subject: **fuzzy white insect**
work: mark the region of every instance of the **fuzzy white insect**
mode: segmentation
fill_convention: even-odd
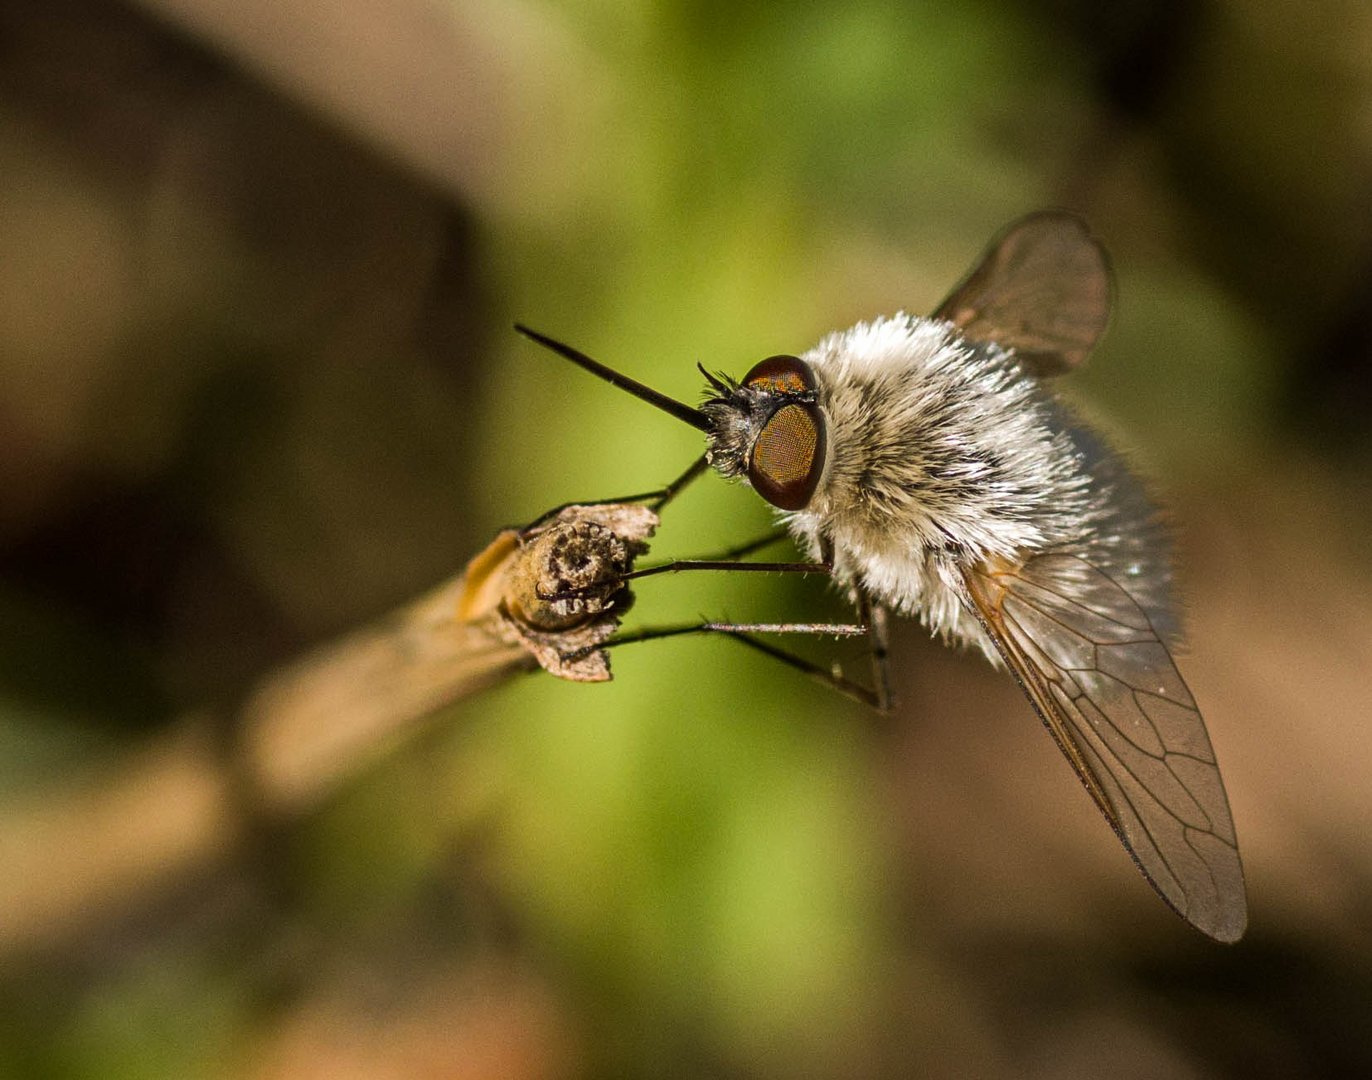
[[[523,331],[597,374],[706,431],[708,464],[726,477],[742,478],[776,509],[812,564],[678,563],[671,567],[804,568],[828,571],[863,612],[880,656],[886,609],[920,618],[936,635],[980,650],[1008,668],[1147,880],[1178,914],[1216,940],[1236,941],[1247,925],[1245,885],[1226,793],[1201,715],[1168,650],[1179,639],[1168,538],[1152,501],[1122,459],[1051,391],[1050,377],[1080,366],[1107,324],[1111,277],[1103,250],[1075,216],[1052,212],[1024,217],[1001,234],[957,290],[928,318],[899,314],[830,334],[802,356],[770,356],[738,380],[708,374],[707,398],[699,411],[661,395],[548,338]],[[883,667],[879,668],[875,704],[887,706]]]

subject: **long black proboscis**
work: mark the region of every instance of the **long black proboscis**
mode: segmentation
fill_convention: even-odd
[[[514,328],[523,335],[612,384],[661,409],[690,425],[704,431],[710,431],[709,421],[702,411],[680,402],[602,364],[570,346],[535,331],[517,322]]]

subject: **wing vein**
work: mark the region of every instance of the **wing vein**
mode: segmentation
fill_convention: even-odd
[[[1173,909],[1201,930],[1223,941],[1238,940],[1246,922],[1246,893],[1227,799],[1201,715],[1150,617],[1127,591],[1103,571],[1074,553],[1051,552],[1014,565],[983,565],[963,571],[966,603],[1077,774],[1147,880]]]

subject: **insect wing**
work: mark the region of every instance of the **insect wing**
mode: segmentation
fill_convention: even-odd
[[[983,567],[965,575],[973,610],[1043,721],[1146,878],[1169,905],[1191,924],[1217,940],[1231,942],[1241,937],[1247,920],[1244,878],[1226,794],[1202,718],[1165,645],[1138,604],[1108,576],[1077,556],[1045,553],[1016,568]]]
[[[965,279],[935,311],[933,317],[952,322],[969,339],[993,343],[1013,350],[1024,365],[1039,376],[1060,374],[1082,364],[1105,328],[1110,312],[1111,280],[1107,255],[1079,218],[1065,212],[1046,211],[1021,218],[996,239]]]

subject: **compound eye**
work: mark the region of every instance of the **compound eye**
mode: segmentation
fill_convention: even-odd
[[[823,419],[816,406],[809,403],[787,403],[774,411],[755,440],[749,457],[748,478],[755,490],[771,504],[783,510],[800,510],[807,505],[815,490],[824,466],[826,450],[826,436]]]
[[[797,357],[789,355],[776,355],[760,361],[743,377],[742,386],[786,394],[801,394],[814,392],[818,388],[810,367]]]

